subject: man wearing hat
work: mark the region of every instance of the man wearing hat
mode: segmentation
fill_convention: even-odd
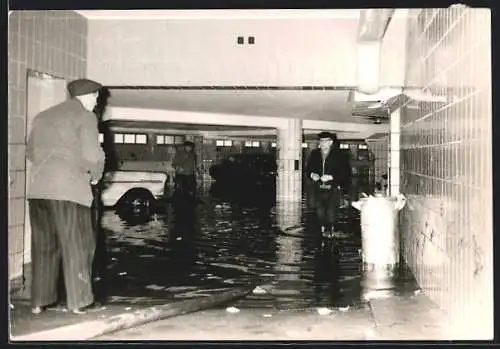
[[[30,217],[32,230],[32,313],[38,314],[57,301],[57,281],[59,276],[60,258],[62,260],[66,297],[68,309],[75,314],[82,314],[94,301],[91,272],[96,243],[92,223],[91,207],[93,199],[91,184],[96,184],[101,178],[103,172],[105,157],[99,143],[98,120],[93,111],[102,85],[94,81],[86,79],[79,79],[69,83],[67,88],[71,98],[38,114],[34,119],[27,145],[27,157],[32,166],[28,196]]]
[[[318,134],[319,140],[319,148],[312,151],[309,156],[306,167],[306,175],[312,182],[310,195],[312,195],[311,201],[321,225],[321,231],[324,236],[332,236],[335,231],[336,216],[341,197],[341,188],[349,189],[350,184],[351,170],[348,157],[344,156],[341,153],[338,141],[336,135],[329,132],[322,132]]]
[[[178,149],[172,163],[175,170],[175,184],[177,193],[194,197],[196,190],[196,178],[197,166],[196,155],[194,151],[194,142],[186,141],[183,145],[183,149]]]

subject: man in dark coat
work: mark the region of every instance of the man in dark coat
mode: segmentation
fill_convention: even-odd
[[[28,195],[30,217],[32,229],[32,313],[37,314],[57,301],[57,281],[59,276],[60,258],[62,260],[68,310],[76,314],[85,313],[85,309],[94,303],[94,296],[92,288],[92,264],[95,250],[96,238],[93,227],[91,207],[93,199],[91,185],[98,183],[103,174],[105,155],[99,143],[98,120],[93,111],[102,85],[94,81],[86,79],[79,79],[68,84],[69,100],[43,111],[34,118],[33,125],[27,144],[27,158],[32,164]]]
[[[185,194],[189,197],[193,197],[196,193],[196,177],[197,169],[196,154],[194,151],[194,142],[186,141],[183,146],[184,149],[180,149],[177,151],[172,164],[175,170],[175,180],[176,192],[184,197]]]
[[[349,157],[341,153],[338,141],[336,135],[329,132],[321,132],[319,135],[319,148],[312,151],[309,156],[306,167],[306,177],[312,181],[309,194],[311,195],[310,202],[314,208],[318,219],[321,225],[321,231],[323,235],[331,236],[335,231],[335,227],[337,211],[340,203],[342,189],[346,190],[350,190],[351,174],[351,170]]]

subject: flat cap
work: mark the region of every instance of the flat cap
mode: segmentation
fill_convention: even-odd
[[[318,134],[318,136],[319,139],[329,138],[335,141],[337,140],[337,138],[336,134],[330,132],[324,131]]]
[[[182,144],[185,146],[189,146],[194,147],[194,143],[190,141],[186,141]]]
[[[99,83],[92,80],[86,79],[78,79],[71,82],[67,85],[67,88],[69,93],[72,97],[79,96],[99,91],[103,86]]]

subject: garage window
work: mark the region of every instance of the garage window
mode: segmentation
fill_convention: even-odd
[[[258,141],[245,141],[245,147],[258,147],[260,146],[260,142]]]
[[[136,136],[135,143],[140,144],[146,144],[147,142],[147,135],[143,134],[137,134]]]
[[[232,145],[232,140],[216,140],[216,147],[231,147]]]
[[[134,144],[135,142],[135,134],[125,134],[124,137],[124,143],[129,144]]]
[[[164,144],[174,144],[175,140],[174,136],[165,135],[164,138]]]
[[[156,144],[159,145],[165,145],[182,144],[183,142],[183,136],[163,135],[156,135]]]
[[[146,144],[147,142],[147,136],[146,134],[142,134],[126,133],[127,134],[119,133],[115,133],[114,136],[114,141],[115,143],[124,144]]]

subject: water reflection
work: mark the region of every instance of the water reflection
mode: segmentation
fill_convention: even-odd
[[[343,212],[344,228],[351,232],[351,238],[339,241],[333,251],[318,253],[318,229],[303,203],[274,203],[269,194],[256,198],[259,190],[253,190],[245,195],[221,194],[220,188],[212,188],[211,193],[202,194],[199,200],[191,202],[183,201],[164,203],[164,208],[141,224],[127,223],[112,211],[105,211],[102,221],[103,226],[107,231],[112,262],[109,266],[112,301],[121,302],[136,296],[153,303],[155,299],[201,297],[209,295],[209,291],[217,290],[252,281],[261,285],[267,292],[259,294],[252,294],[236,303],[237,307],[303,308],[313,306],[341,306],[357,304],[363,301],[361,295],[362,275],[358,251],[360,247],[359,222],[353,220],[350,212]]]

